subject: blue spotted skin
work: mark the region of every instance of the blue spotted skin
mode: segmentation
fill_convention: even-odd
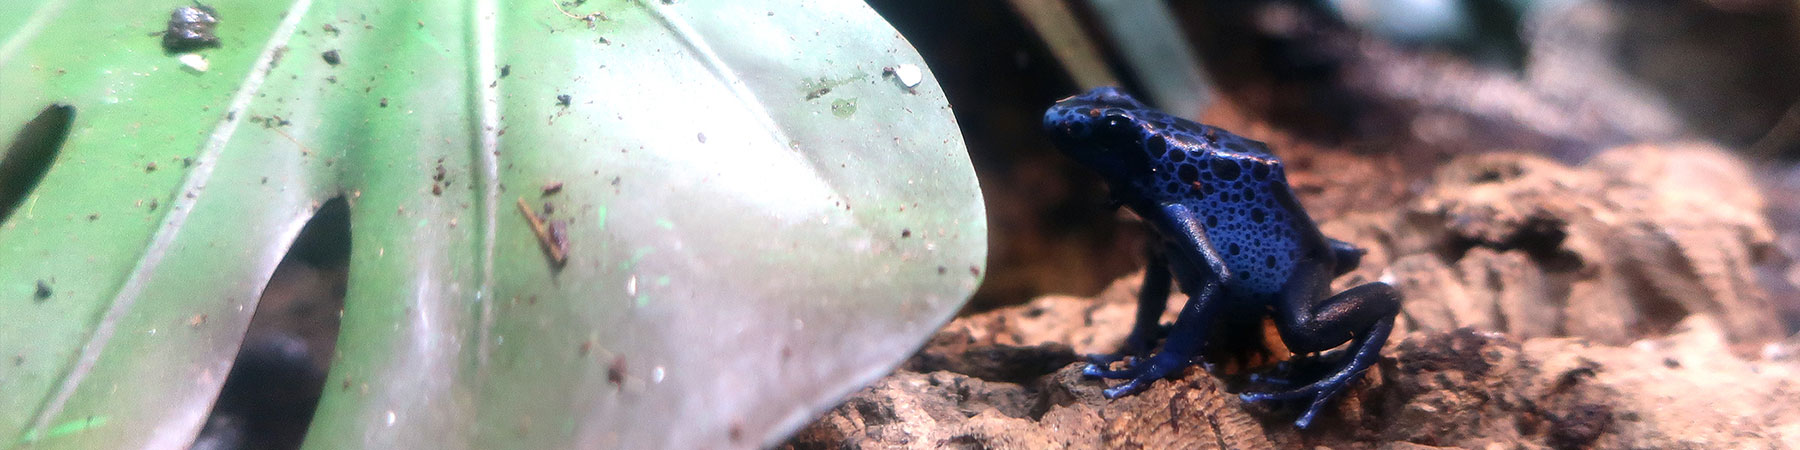
[[[1306,238],[1318,238],[1317,233],[1304,233],[1312,224],[1304,214],[1291,214],[1292,199],[1280,161],[1267,153],[1260,144],[1204,125],[1173,123],[1174,118],[1151,109],[1139,114],[1160,116],[1148,132],[1146,149],[1151,151],[1152,175],[1137,182],[1137,190],[1160,202],[1174,202],[1201,213],[1205,232],[1238,279],[1227,286],[1244,295],[1268,296],[1278,293],[1304,248],[1323,248],[1319,242],[1309,242]]]
[[[1086,371],[1091,376],[1129,380],[1104,392],[1109,397],[1128,395],[1195,362],[1211,327],[1225,314],[1266,313],[1272,315],[1286,345],[1297,354],[1319,353],[1349,342],[1341,367],[1304,385],[1285,381],[1285,391],[1241,394],[1245,401],[1309,400],[1308,407],[1295,422],[1304,429],[1328,401],[1376,361],[1398,313],[1400,295],[1385,283],[1368,283],[1331,296],[1330,279],[1354,269],[1364,252],[1353,245],[1325,237],[1298,203],[1286,180],[1282,164],[1263,144],[1220,129],[1161,113],[1114,88],[1100,88],[1059,102],[1046,112],[1043,124],[1061,150],[1103,176],[1116,200],[1145,219],[1162,239],[1151,244],[1144,286],[1140,291],[1137,320],[1121,354],[1096,356]],[[1144,357],[1164,332],[1160,320],[1172,280],[1190,297],[1157,353]],[[1111,371],[1110,364],[1124,358],[1127,368]]]

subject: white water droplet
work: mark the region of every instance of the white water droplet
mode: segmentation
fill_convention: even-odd
[[[895,68],[895,74],[901,83],[906,87],[911,88],[915,87],[922,82],[922,71],[917,65],[911,64],[903,64]]]
[[[206,72],[209,68],[209,63],[202,55],[189,53],[178,57],[178,61],[190,68],[198,72]]]

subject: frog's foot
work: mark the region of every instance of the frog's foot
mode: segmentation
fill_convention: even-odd
[[[1355,376],[1361,373],[1358,371],[1343,379],[1333,376],[1299,388],[1284,391],[1244,393],[1239,395],[1241,400],[1252,403],[1274,401],[1289,401],[1303,399],[1311,399],[1305,411],[1295,422],[1296,426],[1303,429],[1309,427],[1318,413],[1326,403],[1344,389]]]
[[[1303,399],[1311,399],[1305,411],[1295,422],[1296,426],[1303,429],[1309,426],[1325,404],[1358,378],[1378,359],[1381,346],[1391,331],[1392,323],[1390,318],[1353,341],[1351,346],[1347,351],[1351,352],[1349,360],[1338,370],[1315,382],[1293,389],[1270,392],[1254,392],[1240,394],[1240,399],[1250,403],[1274,401],[1287,401]]]
[[[1162,352],[1150,357],[1134,361],[1126,368],[1119,370],[1111,370],[1103,366],[1091,364],[1084,369],[1084,375],[1108,379],[1127,379],[1125,383],[1105,389],[1102,394],[1111,400],[1141,391],[1155,381],[1177,372],[1191,363],[1189,358],[1166,352]]]
[[[1115,362],[1123,360],[1130,364],[1135,361],[1147,357],[1155,347],[1156,342],[1167,336],[1170,326],[1165,324],[1151,328],[1134,330],[1119,351],[1114,353],[1086,355],[1086,359],[1090,366],[1085,372],[1089,372],[1091,376],[1099,376],[1091,373],[1095,370],[1099,370]],[[1100,369],[1093,367],[1098,365]]]

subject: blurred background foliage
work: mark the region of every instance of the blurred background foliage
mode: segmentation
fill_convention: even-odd
[[[1800,254],[1800,173],[1792,168],[1800,152],[1800,2],[1769,0],[1237,0],[1146,2],[1090,0],[874,1],[873,5],[913,42],[936,70],[963,126],[990,209],[993,270],[969,308],[993,308],[1048,294],[1089,295],[1141,265],[1135,243],[1145,239],[1139,226],[1101,212],[1108,200],[1097,179],[1058,155],[1037,129],[1040,110],[1055,100],[1094,85],[1116,82],[1175,113],[1214,123],[1275,144],[1296,171],[1296,187],[1316,219],[1327,220],[1353,210],[1385,207],[1413,195],[1406,186],[1452,155],[1507,150],[1545,154],[1573,164],[1611,146],[1698,138],[1735,150],[1757,166],[1786,255]],[[1777,255],[1765,278],[1791,322],[1800,317],[1788,256]],[[1148,46],[1186,46],[1200,71],[1193,77],[1180,58],[1134,58]],[[1146,8],[1153,3],[1174,26],[1115,17]],[[1167,80],[1188,80],[1191,98],[1175,98]]]

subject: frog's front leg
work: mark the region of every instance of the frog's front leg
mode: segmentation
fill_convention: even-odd
[[[1167,260],[1161,248],[1161,242],[1153,242],[1146,246],[1146,258],[1148,262],[1144,279],[1139,291],[1136,317],[1133,327],[1122,348],[1117,353],[1092,355],[1088,357],[1090,365],[1089,372],[1100,370],[1097,366],[1104,366],[1129,356],[1140,358],[1147,355],[1154,347],[1156,342],[1164,336],[1165,328],[1160,324],[1160,319],[1167,306],[1171,280]]]
[[[1162,205],[1159,215],[1166,225],[1164,232],[1168,237],[1168,250],[1174,254],[1164,255],[1182,290],[1189,298],[1182,309],[1161,350],[1152,356],[1141,361],[1133,361],[1130,367],[1115,371],[1095,365],[1088,366],[1083,372],[1090,376],[1129,380],[1102,392],[1110,399],[1134,393],[1191,364],[1204,343],[1206,328],[1214,319],[1218,305],[1225,301],[1221,298],[1222,280],[1229,280],[1229,272],[1223,260],[1204,235],[1198,216],[1179,204]],[[1143,325],[1145,298],[1140,297],[1140,325]],[[1157,308],[1156,315],[1148,319],[1154,325],[1161,308]]]
[[[1358,286],[1323,300],[1312,300],[1323,288],[1295,289],[1285,297],[1277,309],[1278,328],[1286,345],[1294,352],[1301,354],[1325,351],[1349,341],[1349,360],[1337,370],[1316,382],[1286,391],[1263,393],[1247,393],[1240,396],[1244,401],[1253,402],[1277,400],[1311,399],[1307,409],[1295,422],[1298,427],[1306,428],[1326,403],[1375,362],[1393,327],[1395,318],[1400,306],[1400,294],[1387,283],[1374,282]],[[1329,278],[1316,278],[1320,284],[1328,283]]]

